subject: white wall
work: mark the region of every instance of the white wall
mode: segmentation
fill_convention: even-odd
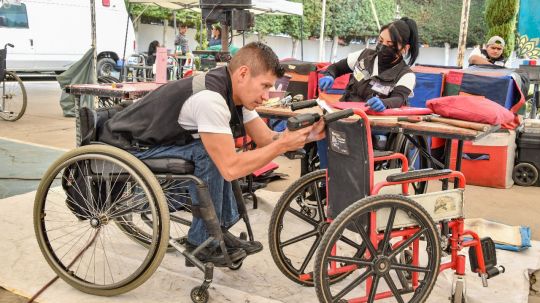
[[[136,29],[137,45],[139,52],[146,52],[150,41],[157,40],[162,44],[164,42],[166,47],[172,51],[174,48],[174,30],[172,26],[167,27],[164,34],[164,26],[160,25],[138,24]],[[457,48],[450,49],[449,53],[448,64],[445,64],[445,49],[442,47],[422,47],[416,62],[420,64],[456,66],[457,57]],[[280,59],[292,57],[292,53],[293,43],[291,38],[279,36],[264,36],[261,41],[271,46]],[[315,40],[304,40],[304,52],[303,61],[318,62],[319,39]],[[337,56],[338,60],[344,58],[350,53],[364,48],[365,44],[350,44],[347,46],[338,46]],[[188,29],[187,35],[190,48],[195,49],[198,44],[195,40],[196,29]],[[332,41],[328,39],[325,43],[325,60],[329,62],[331,54]],[[234,46],[242,47],[242,36],[236,36],[233,40]],[[259,40],[257,35],[246,35],[245,43]],[[295,58],[300,59],[301,55],[300,44],[298,41]],[[467,59],[472,49],[466,49],[464,58],[465,66],[467,65]]]
[[[174,41],[175,39],[174,28],[171,26],[164,27],[163,25],[141,24],[138,24],[136,30],[137,48],[139,52],[146,52],[150,43],[155,40],[159,41],[160,45],[164,44],[166,48],[172,52],[174,49]],[[186,35],[188,39],[188,44],[191,49],[195,49],[198,44],[195,40],[196,29],[188,28]]]

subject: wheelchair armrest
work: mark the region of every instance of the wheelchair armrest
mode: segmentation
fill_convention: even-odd
[[[387,176],[386,180],[389,182],[404,182],[416,179],[424,178],[428,178],[444,176],[451,174],[453,171],[449,169],[436,170],[432,168],[423,169],[406,172],[394,174]]]
[[[374,150],[374,156],[375,158],[382,157],[390,156],[394,154],[394,152],[392,151],[388,151]]]

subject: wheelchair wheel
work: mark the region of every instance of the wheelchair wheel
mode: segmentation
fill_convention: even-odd
[[[354,203],[337,216],[323,236],[315,260],[314,280],[318,298],[322,302],[374,302],[375,298],[394,298],[398,302],[425,302],[435,284],[438,275],[441,255],[439,238],[436,226],[428,213],[417,202],[405,197],[394,194],[368,197]],[[364,244],[367,248],[362,255],[339,242],[344,237],[355,238],[358,245]],[[412,247],[414,252],[411,264],[399,260],[399,255]],[[341,282],[330,285],[329,281],[336,274],[340,275],[349,270],[350,275]],[[412,273],[412,280],[407,279],[407,273]],[[379,243],[374,243],[373,239],[378,239]]]
[[[22,80],[13,72],[6,71],[5,76],[3,80],[0,79],[0,89],[2,94],[0,102],[0,118],[4,120],[13,122],[21,118],[25,112],[27,105],[27,94]]]
[[[313,256],[329,224],[326,213],[326,170],[319,170],[305,175],[291,185],[280,198],[272,214],[269,229],[269,245],[272,256],[276,265],[285,276],[296,283],[306,286],[313,286]],[[361,252],[362,247],[355,244],[353,240],[345,237],[340,240]],[[331,277],[330,284],[345,278],[347,274]]]
[[[170,220],[170,239],[173,239],[182,244],[187,237],[188,231],[191,225],[191,220],[192,216],[191,211],[191,197],[188,191],[190,180],[181,178],[174,180],[158,180],[166,199],[168,207]],[[129,214],[116,221],[122,230],[135,241],[144,246],[148,247],[151,243],[151,235],[153,223],[152,217],[148,211],[142,211],[137,213]],[[166,252],[173,252],[177,250],[169,244]]]
[[[158,267],[166,251],[169,232],[169,216],[164,196],[158,182],[148,168],[139,160],[127,152],[110,146],[100,145],[89,145],[72,150],[65,154],[47,170],[37,190],[34,207],[34,227],[39,246],[46,260],[59,277],[77,289],[90,294],[107,296],[116,295],[132,290],[146,281]],[[122,224],[112,224],[145,213],[153,222],[147,233],[126,235],[126,231],[117,227]],[[151,244],[146,248],[134,243],[132,239],[142,237]]]
[[[407,157],[409,164],[409,171],[428,168],[430,167],[430,163],[428,158],[423,155],[403,134],[398,134],[394,137],[393,148],[392,148],[394,152],[398,152],[403,154]],[[426,193],[428,184],[427,180],[410,184],[414,190],[414,194],[421,194]],[[415,136],[413,137],[425,151],[427,150],[428,144],[426,138],[422,136]],[[397,168],[401,167],[401,164],[395,160],[390,161],[390,168]]]

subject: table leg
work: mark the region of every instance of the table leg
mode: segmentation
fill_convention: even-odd
[[[76,145],[78,148],[81,144],[81,140],[80,121],[80,116],[79,112],[80,104],[80,100],[81,96],[79,95],[75,95],[75,108],[76,128]]]
[[[461,171],[462,158],[463,152],[463,145],[464,141],[462,140],[458,140],[458,147],[456,157],[456,165],[455,170],[457,171]],[[454,183],[454,188],[458,188],[458,180],[459,179],[455,178]]]
[[[445,143],[444,160],[444,168],[450,168],[451,157],[452,145],[452,140],[450,139],[446,139]],[[448,179],[444,179],[442,182],[442,190],[447,190],[448,188]]]

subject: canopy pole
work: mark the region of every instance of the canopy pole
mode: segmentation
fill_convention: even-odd
[[[302,15],[300,17],[300,29],[301,31],[300,36],[301,54],[301,60],[302,62],[304,58],[303,53],[303,38],[304,40],[303,33],[303,27],[304,23],[303,18],[303,12]],[[302,7],[304,7],[304,0],[302,0]]]
[[[324,34],[325,20],[326,0],[322,0],[322,4],[321,21],[320,37],[319,42],[319,62],[323,62],[324,60],[325,55],[324,52]]]
[[[373,15],[378,29],[379,31],[381,27],[379,21],[377,13],[373,0],[370,0],[371,8]]]
[[[466,43],[467,38],[468,26],[468,21],[470,5],[470,0],[463,0],[461,20],[460,26],[460,30],[458,47],[457,66],[461,67],[463,66],[463,62]]]
[[[121,65],[119,80],[123,82],[125,79],[123,78],[124,74],[125,58],[126,51],[127,45],[127,40],[129,28],[130,17],[129,12],[130,5],[129,3],[127,9],[128,13],[126,25],[126,29],[125,33],[124,44],[122,60],[122,67]]]
[[[95,4],[95,0],[90,0],[91,18],[91,46],[93,49],[93,60],[94,72],[97,78],[97,61],[96,40],[96,15]]]

